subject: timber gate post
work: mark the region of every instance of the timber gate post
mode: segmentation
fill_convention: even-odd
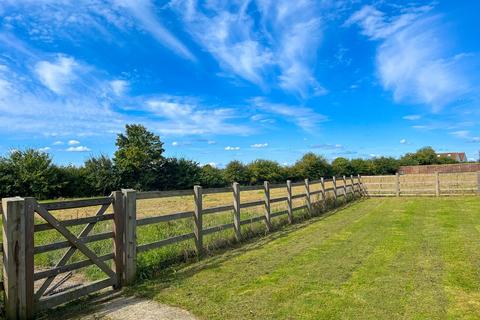
[[[3,244],[3,263],[4,285],[4,298],[6,319],[33,319],[34,311],[34,212],[36,202],[34,198],[26,198],[14,197],[2,199]]]

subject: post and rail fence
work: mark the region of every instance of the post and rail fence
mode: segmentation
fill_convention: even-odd
[[[371,197],[390,197],[421,196],[437,196],[480,195],[480,172],[446,173],[436,172],[432,174],[411,174],[403,175],[399,174],[393,175],[369,176],[362,176],[362,182],[366,192]]]
[[[0,285],[4,292],[4,311],[7,319],[31,319],[37,313],[110,287],[116,289],[132,284],[136,280],[137,257],[140,253],[185,241],[194,241],[197,256],[204,255],[204,236],[233,228],[233,237],[239,242],[243,238],[242,227],[257,222],[264,222],[267,231],[272,231],[272,219],[286,215],[288,223],[294,223],[294,212],[304,210],[307,218],[313,216],[316,209],[325,210],[329,200],[335,205],[343,198],[362,196],[374,197],[379,196],[444,196],[470,194],[480,195],[480,173],[439,173],[424,175],[355,176],[297,182],[288,181],[284,184],[271,184],[267,182],[259,186],[241,186],[234,182],[231,187],[203,189],[200,185],[188,190],[139,192],[135,190],[127,189],[112,192],[110,196],[87,199],[42,203],[31,197],[2,198],[3,243],[0,247],[3,254],[3,281]],[[137,212],[138,200],[193,196],[193,210],[144,217]],[[172,222],[190,218],[193,228],[190,232],[143,244],[137,244],[137,230],[143,226]],[[103,279],[58,291],[58,286],[66,281],[64,277],[55,283],[57,276],[95,265],[105,275]],[[55,215],[55,211],[78,208],[92,208],[96,210],[94,215],[73,219],[62,220]],[[35,266],[35,256],[41,254],[61,249],[65,250],[58,261],[48,268]],[[203,199],[208,194],[232,193],[232,203],[205,208]],[[203,216],[232,211],[231,223],[205,227]],[[58,233],[65,240],[44,244],[36,244],[34,235],[48,230]],[[97,254],[87,244],[112,239],[110,253]],[[263,194],[263,200],[241,202],[242,192],[255,190]],[[242,210],[254,207],[263,207],[263,214],[245,219],[240,218]],[[111,223],[110,231],[92,233],[99,222]],[[272,190],[284,188],[286,196],[272,197]],[[273,211],[272,204],[286,203],[286,210]],[[71,261],[73,256],[80,254],[84,256],[84,260]],[[295,194],[294,188],[303,188],[303,192]],[[77,235],[72,229],[83,226]],[[295,206],[295,200],[305,201],[300,205]]]
[[[232,228],[235,240],[242,241],[242,226],[256,222],[264,221],[267,232],[272,230],[272,219],[285,215],[290,224],[294,221],[294,212],[304,209],[308,217],[313,217],[316,205],[324,211],[330,198],[337,204],[342,196],[346,200],[367,194],[360,176],[338,179],[321,179],[316,181],[288,182],[284,184],[271,184],[267,182],[260,186],[241,186],[235,182],[231,187],[203,189],[200,185],[188,190],[139,192],[135,190],[127,189],[112,192],[110,196],[79,200],[58,201],[46,203],[42,203],[31,197],[15,197],[2,199],[3,243],[1,247],[3,254],[3,277],[4,309],[7,319],[32,319],[36,313],[49,309],[109,287],[116,289],[132,284],[136,279],[137,254],[187,240],[194,240],[197,255],[201,256],[204,252],[203,238],[206,235]],[[194,210],[144,217],[137,215],[137,204],[139,200],[171,197],[193,196]],[[143,226],[170,222],[182,219],[191,219],[194,228],[191,232],[144,244],[137,244],[137,229]],[[61,290],[55,290],[66,278],[61,279],[54,283],[59,275],[72,272],[90,266],[96,266],[105,275],[103,279]],[[232,194],[233,200],[231,204],[204,208],[202,199],[205,195],[228,192]],[[65,250],[58,261],[53,266],[40,268],[35,266],[35,255],[61,249]],[[97,211],[93,216],[62,220],[55,215],[54,211],[79,208],[93,208]],[[211,227],[204,227],[203,216],[228,211],[232,211],[232,222]],[[59,233],[64,240],[40,245],[35,243],[35,233],[47,231]],[[109,239],[113,240],[110,253],[98,254],[86,244]],[[252,190],[263,192],[263,199],[257,201],[241,202],[241,192]],[[242,220],[241,213],[243,209],[263,206],[263,214]],[[99,222],[111,222],[111,231],[92,233]],[[286,196],[271,198],[271,189],[285,188]],[[274,212],[270,206],[275,203],[286,203],[288,209]],[[78,254],[85,256],[84,260],[71,261],[73,256]],[[297,194],[293,192],[293,187],[303,187],[304,192]],[[294,200],[304,200],[304,204],[295,207]],[[73,229],[83,225],[80,232],[76,234]],[[333,186],[326,187],[327,182]]]

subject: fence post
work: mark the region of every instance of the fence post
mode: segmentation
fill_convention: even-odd
[[[113,270],[114,270],[117,277],[117,282],[114,286],[114,289],[120,289],[124,281],[124,253],[125,255],[124,242],[125,225],[126,215],[126,211],[124,208],[124,203],[122,191],[114,191],[112,194],[113,200],[114,222],[113,226],[114,240],[114,266]]]
[[[308,213],[311,217],[312,215],[312,209],[311,198],[310,189],[309,178],[305,179],[305,190],[307,206]]]
[[[235,182],[232,184],[233,194],[233,205],[234,209],[233,212],[235,237],[237,241],[241,241],[241,235],[240,204],[240,187],[239,183]]]
[[[267,231],[271,231],[272,228],[271,223],[271,215],[270,196],[270,190],[269,183],[268,181],[264,181],[264,187],[265,203],[264,208],[265,206],[265,219]]]
[[[396,197],[399,197],[400,195],[400,179],[398,171],[396,174]]]
[[[337,203],[337,193],[336,178],[335,176],[332,177],[333,183],[334,199],[334,204],[336,207]]]
[[[326,200],[327,202],[326,195],[324,179],[322,176],[320,180],[321,186],[322,202],[322,206],[324,211],[326,208]]]
[[[292,189],[291,180],[287,180],[286,185],[287,183],[287,197],[288,215],[288,221],[289,223],[293,223],[293,213],[292,194]]]
[[[136,276],[137,247],[136,226],[136,211],[137,194],[136,190],[130,189],[122,189],[123,199],[123,210],[125,211],[123,244],[124,248],[123,261],[123,285],[129,285],[134,283]]]
[[[477,174],[477,194],[480,195],[480,171],[478,171]]]
[[[33,319],[34,311],[34,246],[34,210],[36,202],[34,198],[26,198],[15,197],[2,199],[3,242],[3,266],[4,288],[4,298],[5,314],[7,319]]]
[[[435,172],[435,183],[436,189],[435,187],[436,195],[438,198],[440,195],[440,185],[439,176],[439,172],[437,172],[439,171]]]
[[[344,195],[345,202],[346,202],[347,190],[346,178],[344,174],[342,178],[343,179],[343,183]]]
[[[194,225],[195,243],[198,257],[203,255],[203,228],[202,205],[202,187],[197,184],[194,188],[194,198],[195,206],[194,213],[195,227]]]
[[[353,175],[350,175],[351,191],[353,197],[355,197],[355,191],[354,180]]]
[[[360,174],[357,174],[357,180],[359,188],[360,194],[361,196],[365,196],[367,194],[366,189],[365,191],[362,181],[361,183],[361,178]]]

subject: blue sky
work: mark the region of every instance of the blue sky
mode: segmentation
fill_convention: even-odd
[[[82,0],[2,0],[0,4],[0,154],[8,154],[9,150],[31,147],[50,153],[56,163],[80,164],[88,157],[102,153],[112,155],[115,149],[115,136],[128,123],[140,123],[161,136],[168,156],[182,156],[204,163],[213,163],[222,166],[235,158],[247,162],[256,158],[272,159],[290,165],[305,152],[313,151],[332,159],[339,156],[368,158],[380,155],[397,156],[429,144],[440,151],[465,151],[470,159],[477,159],[480,146],[480,26],[478,1],[394,2],[279,0],[224,1]]]

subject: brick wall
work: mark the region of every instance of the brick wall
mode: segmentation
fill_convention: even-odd
[[[480,163],[461,163],[457,164],[432,165],[405,166],[401,166],[398,171],[401,174],[431,174],[436,172],[443,173],[473,172],[480,171]]]

